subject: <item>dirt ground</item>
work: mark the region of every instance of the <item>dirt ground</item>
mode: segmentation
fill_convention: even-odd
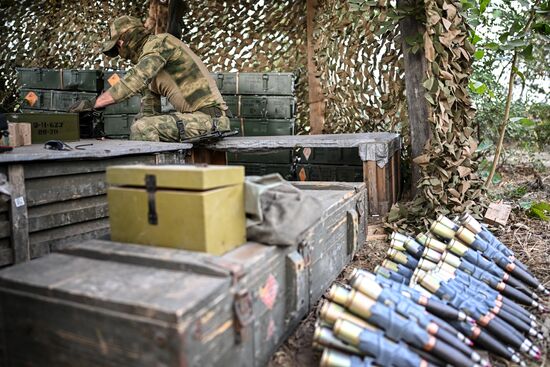
[[[502,182],[490,190],[489,194],[492,201],[501,201],[511,205],[513,209],[506,227],[494,231],[500,240],[514,250],[518,258],[523,261],[546,287],[550,289],[550,221],[544,221],[528,216],[524,208],[528,202],[550,201],[550,154],[534,157],[520,154],[519,158],[507,160],[499,171],[502,175]],[[269,367],[294,366],[306,367],[319,365],[321,353],[311,347],[317,309],[317,306],[307,315],[294,333],[279,349],[274,355],[269,363]],[[357,267],[371,270],[380,263],[385,256],[387,245],[386,241],[373,241],[367,243],[356,255],[352,263],[348,265],[340,275],[339,280],[346,279],[353,268]],[[538,344],[544,352],[541,362],[528,362],[529,367],[550,365],[550,346],[548,330],[550,326],[550,313],[537,315],[540,322],[546,326],[545,340]],[[499,358],[491,358],[492,366],[509,366],[513,365]],[[550,306],[547,298],[546,302],[547,310]]]

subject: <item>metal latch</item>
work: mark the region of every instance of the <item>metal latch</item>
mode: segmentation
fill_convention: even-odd
[[[252,298],[250,294],[247,289],[242,289],[237,292],[234,297],[234,314],[235,322],[234,322],[236,334],[236,344],[240,344],[246,336],[246,329],[248,325],[252,322],[253,318],[253,307]]]
[[[268,90],[269,75],[268,74],[264,74],[262,75],[263,85],[263,90],[266,91]]]
[[[261,104],[261,115],[263,119],[267,118],[267,112],[268,114],[267,107],[268,101],[266,97],[262,97]]]
[[[145,186],[148,197],[148,223],[152,225],[158,225],[158,218],[156,210],[155,196],[156,188],[156,176],[147,174],[145,177]]]

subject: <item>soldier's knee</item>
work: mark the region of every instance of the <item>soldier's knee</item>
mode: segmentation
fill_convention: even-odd
[[[130,140],[154,140],[151,133],[151,126],[146,119],[139,119],[134,121],[130,128]]]

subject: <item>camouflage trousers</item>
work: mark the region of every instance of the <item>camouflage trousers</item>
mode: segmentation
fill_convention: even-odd
[[[135,119],[130,129],[130,140],[172,142],[178,142],[182,139],[202,135],[213,131],[213,118],[209,115],[199,111],[192,113],[181,113],[177,112],[169,114],[144,115]],[[229,119],[225,116],[217,118],[217,128],[221,131],[226,131],[230,129],[230,124]],[[180,137],[180,133],[176,123],[178,121],[182,121],[185,133],[185,137]]]

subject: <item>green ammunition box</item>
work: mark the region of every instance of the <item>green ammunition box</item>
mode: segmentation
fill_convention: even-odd
[[[103,84],[104,90],[106,90],[118,83],[121,79],[125,77],[126,71],[122,70],[113,70],[111,71],[104,71],[103,76]]]
[[[298,153],[301,159],[301,163],[306,164],[306,163],[313,164],[332,164],[356,166],[362,166],[363,163],[360,158],[357,148],[299,148]]]
[[[328,181],[351,182],[361,182],[364,180],[362,166],[350,166],[326,165],[298,164],[296,170],[297,179],[301,181]]]
[[[246,73],[224,72],[219,72],[215,73],[211,73],[212,78],[216,81],[218,88],[222,94],[247,95],[294,95],[295,77],[293,73]]]
[[[231,118],[230,121],[230,128],[232,131],[237,130],[238,132],[238,136],[243,136],[243,133],[241,125],[241,119]]]
[[[42,110],[66,112],[71,105],[80,100],[96,98],[97,94],[88,92],[82,92],[60,91],[50,90],[30,89],[22,88],[20,91],[21,106],[23,109]]]
[[[104,115],[136,114],[140,112],[141,108],[141,95],[136,95],[128,99],[119,103],[106,107],[104,111]],[[104,90],[106,90],[118,83],[125,75],[127,71],[121,70],[116,70],[114,71],[105,71],[103,74]]]
[[[291,179],[291,164],[277,164],[255,163],[233,163],[229,162],[228,165],[241,165],[245,167],[245,173],[247,176],[258,175],[265,175],[273,173],[279,173],[283,178],[287,179]]]
[[[83,92],[55,91],[54,91],[52,91],[53,99],[52,98],[53,107],[52,109],[56,111],[67,111],[71,105],[80,100],[89,99],[94,99],[97,97],[97,93]]]
[[[102,90],[103,86],[103,80],[100,70],[59,69],[23,68],[17,68],[18,84],[20,87],[32,89],[44,89],[67,90],[96,92]]]
[[[39,143],[43,143],[49,140],[78,141],[80,138],[80,128],[79,113],[38,112],[30,112],[28,113],[17,113],[7,114],[7,120],[12,123],[23,122],[31,124],[31,140],[33,144]]]
[[[292,159],[292,150],[288,149],[283,150],[278,150],[266,152],[239,153],[229,152],[227,154],[227,159],[229,163],[283,163],[290,164]]]
[[[48,90],[34,89],[27,89],[23,88],[19,90],[19,95],[21,102],[21,106],[23,109],[38,110],[52,110],[53,104],[53,96],[52,91]]]
[[[135,115],[131,114],[120,114],[116,115],[103,115],[103,119],[104,129],[105,135],[109,137],[128,137],[130,134],[130,127],[133,122]]]
[[[103,89],[103,81],[102,74],[100,70],[89,70],[67,69],[63,69],[62,74],[62,85],[64,90],[74,90],[81,91],[98,92]]]
[[[141,95],[135,95],[130,98],[115,104],[106,107],[102,114],[106,115],[130,114],[136,114],[140,112],[141,108]]]
[[[295,111],[295,98],[288,96],[245,96],[247,95],[231,96],[225,95],[223,97],[233,115],[236,117],[251,118],[274,119],[289,119],[294,117]]]
[[[239,116],[238,114],[239,110],[239,96],[234,96],[222,95],[223,99],[227,105],[229,110],[235,118]]]
[[[17,76],[17,82],[18,86],[23,88],[44,89],[62,89],[61,78],[62,72],[59,70],[35,68],[16,68]]]
[[[295,119],[254,119],[232,118],[231,120],[231,128],[239,130],[240,134],[244,136],[267,136],[290,135],[294,135]]]

